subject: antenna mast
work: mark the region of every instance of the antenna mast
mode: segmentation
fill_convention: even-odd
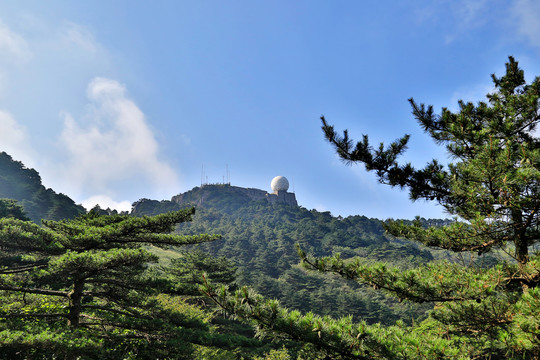
[[[204,164],[202,164],[201,169],[201,188],[203,185],[203,180],[204,168]]]

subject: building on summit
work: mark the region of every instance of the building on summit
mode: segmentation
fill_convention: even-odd
[[[268,193],[264,190],[253,188],[246,188],[230,185],[230,183],[216,184],[202,184],[200,188],[197,187],[185,193],[173,196],[170,202],[180,206],[192,205],[199,206],[204,206],[208,199],[214,198],[227,194],[237,202],[245,202],[265,200],[272,204],[280,203],[292,206],[298,206],[295,194],[288,192],[289,186],[288,180],[283,176],[276,176],[271,183],[272,193]],[[143,199],[137,203],[137,211],[133,210],[131,212],[138,212],[142,214],[143,209],[148,203],[152,202],[154,206],[160,205],[162,207],[167,205],[167,201],[159,202],[155,200]]]
[[[294,206],[298,206],[296,198],[294,193],[286,192],[289,188],[289,183],[286,177],[282,176],[275,176],[271,182],[271,186],[273,193],[266,194],[267,200],[271,203],[284,203],[288,205]]]

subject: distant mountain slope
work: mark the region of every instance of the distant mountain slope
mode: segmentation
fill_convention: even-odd
[[[66,218],[72,218],[87,211],[81,205],[77,205],[72,199],[63,194],[59,194],[50,189],[45,188],[42,184],[40,175],[36,170],[27,168],[21,162],[13,160],[11,156],[4,152],[0,152],[0,198],[16,199],[23,207],[29,218],[38,224],[43,219],[59,220]]]
[[[160,201],[143,198],[133,204],[132,214],[136,216],[149,215],[153,215],[168,211],[172,211],[189,206],[194,206],[197,208],[216,208],[226,212],[233,212],[238,209],[254,202],[261,201],[264,203],[268,203],[267,195],[266,191],[253,188],[245,188],[234,186],[227,184],[213,184],[200,187],[196,187],[184,193],[176,195],[170,200],[164,200]]]
[[[295,246],[299,244],[304,251],[317,255],[328,255],[338,252],[345,258],[359,256],[369,261],[381,261],[407,267],[433,260],[431,251],[415,244],[387,237],[380,221],[362,216],[334,217],[329,213],[281,204],[272,204],[257,195],[249,197],[248,193],[259,194],[262,190],[241,188],[225,185],[207,185],[173,197],[171,201],[161,201],[142,199],[134,204],[133,215],[148,215],[194,205],[197,211],[192,222],[181,225],[178,231],[185,234],[216,233],[223,235],[223,239],[198,246],[216,256],[224,256],[234,261],[239,269],[238,283],[248,285],[266,296],[279,299],[287,307],[335,316],[352,315],[372,323],[377,322],[392,323],[399,318],[410,322],[412,317],[421,317],[428,308],[394,301],[373,290],[335,278],[306,272],[298,265],[299,260]]]

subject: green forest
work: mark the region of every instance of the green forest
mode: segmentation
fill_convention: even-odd
[[[66,195],[57,193],[50,189],[45,188],[42,184],[40,175],[36,170],[27,168],[20,162],[15,160],[8,154],[4,152],[0,152],[0,198],[7,198],[17,200],[24,210],[29,219],[37,223],[43,219],[54,220],[58,220],[75,217],[87,211],[80,205],[75,204],[73,200]]]
[[[429,305],[416,306],[410,303],[399,303],[394,299],[372,289],[331,276],[325,276],[307,271],[300,266],[296,246],[318,256],[328,256],[339,252],[344,259],[358,256],[370,261],[385,261],[406,269],[432,260],[436,257],[448,257],[449,253],[432,251],[427,248],[386,235],[381,221],[360,216],[351,216],[346,218],[334,217],[329,213],[281,204],[270,204],[265,200],[251,201],[230,190],[227,185],[207,185],[184,194],[187,203],[204,197],[204,203],[199,206],[192,222],[181,224],[177,231],[182,234],[193,234],[215,232],[223,236],[220,240],[191,247],[187,251],[207,254],[230,261],[238,268],[236,282],[240,286],[246,285],[265,297],[279,299],[282,305],[292,309],[339,317],[350,315],[355,319],[363,319],[371,323],[380,322],[389,324],[401,319],[409,323],[414,319],[422,318]],[[134,207],[138,216],[148,213],[155,213],[159,209],[183,206],[167,201],[158,202],[142,199]],[[424,224],[430,223],[440,225],[449,222],[442,220],[422,220]],[[183,253],[182,249],[171,247],[173,251]],[[351,303],[355,304],[354,308],[349,307]]]
[[[461,101],[456,112],[444,107],[438,115],[432,108],[409,98],[413,116],[421,128],[449,153],[449,159],[434,159],[422,169],[398,160],[408,147],[408,134],[388,145],[372,146],[367,135],[355,142],[346,130],[339,132],[322,116],[322,135],[346,165],[358,164],[376,175],[381,184],[408,191],[412,201],[423,200],[439,203],[449,215],[449,219],[374,219],[363,216],[336,217],[324,212],[248,198],[229,185],[207,185],[193,189],[172,200],[139,199],[129,214],[96,207],[89,212],[65,195],[43,187],[38,171],[28,168],[4,152],[0,156],[0,359],[232,359],[277,360],[373,359],[540,359],[540,260],[537,247],[540,240],[540,143],[537,126],[540,120],[540,77],[528,84],[517,62],[510,56],[503,76],[492,75],[494,90],[479,104]]]

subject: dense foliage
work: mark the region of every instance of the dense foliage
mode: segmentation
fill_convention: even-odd
[[[431,106],[427,107],[410,99],[414,116],[422,127],[437,143],[445,146],[453,162],[446,166],[434,160],[422,169],[416,169],[410,164],[399,164],[397,158],[405,151],[409,137],[405,136],[388,146],[371,147],[366,134],[360,142],[354,143],[345,131],[341,136],[322,118],[324,135],[346,163],[363,163],[368,171],[374,171],[382,183],[408,189],[412,200],[422,199],[436,201],[455,217],[455,221],[443,227],[422,227],[420,220],[409,224],[398,221],[389,221],[384,225],[389,233],[433,247],[471,256],[502,250],[511,255],[512,260],[481,268],[474,262],[467,264],[454,264],[447,261],[438,261],[405,270],[384,264],[374,264],[358,259],[346,262],[339,256],[321,257],[310,255],[302,248],[299,253],[307,269],[334,273],[358,283],[371,285],[408,302],[427,302],[435,305],[428,319],[411,327],[399,322],[392,326],[369,325],[364,321],[353,323],[350,318],[335,319],[285,310],[277,301],[267,300],[245,289],[234,291],[208,283],[205,287],[206,294],[228,311],[257,324],[261,332],[277,336],[285,336],[314,346],[328,358],[343,359],[387,358],[392,359],[475,358],[498,359],[536,359],[540,357],[540,256],[536,246],[540,240],[540,141],[536,132],[540,116],[540,77],[526,85],[523,72],[511,56],[504,77],[491,76],[496,90],[487,95],[487,102],[471,103],[459,102],[459,111],[455,113],[445,108],[437,116]]]
[[[10,198],[18,201],[32,221],[39,223],[41,219],[58,220],[75,217],[87,211],[80,205],[76,205],[72,199],[65,195],[56,193],[51,189],[47,189],[42,185],[40,175],[36,170],[27,168],[20,162],[12,159],[12,157],[4,152],[0,152],[0,198]]]
[[[322,118],[324,135],[347,164],[363,163],[368,171],[374,171],[381,183],[408,189],[412,200],[438,201],[455,219],[447,220],[380,221],[359,216],[343,217],[260,200],[257,189],[236,190],[228,185],[207,185],[167,201],[141,200],[134,204],[133,216],[99,208],[73,219],[57,221],[49,219],[71,218],[84,211],[66,196],[44,189],[38,173],[0,152],[0,200],[0,358],[70,358],[279,359],[424,359],[445,358],[468,359],[536,359],[540,357],[540,255],[537,248],[540,237],[540,142],[537,131],[540,114],[540,77],[528,85],[516,61],[510,57],[503,77],[492,76],[495,90],[477,105],[460,101],[458,112],[443,108],[440,115],[410,98],[414,117],[438,144],[445,145],[452,162],[446,165],[434,160],[421,169],[396,161],[407,147],[408,135],[387,146],[372,147],[367,136],[355,144],[346,131],[341,136]],[[276,340],[278,349],[269,350],[268,344],[249,338],[253,333],[239,322],[216,316],[216,305],[227,314],[256,326],[258,336]],[[178,210],[189,202],[201,207],[191,224],[194,209]],[[223,233],[222,241],[211,242],[219,237],[203,233]],[[159,255],[167,253],[167,261],[158,265]],[[37,220],[46,217],[41,226],[27,220]]]
[[[179,225],[179,232],[187,234],[203,233],[212,231],[222,235],[222,240],[196,246],[206,253],[232,261],[238,266],[237,284],[249,286],[266,297],[279,299],[288,308],[304,311],[314,311],[320,314],[336,316],[352,315],[354,319],[364,319],[370,323],[380,322],[390,324],[401,318],[408,323],[423,316],[429,305],[418,306],[408,303],[401,303],[368,287],[344,282],[337,277],[330,278],[307,272],[300,266],[295,244],[299,244],[312,253],[322,256],[338,252],[345,258],[356,256],[373,261],[384,261],[405,268],[431,260],[433,256],[431,252],[416,245],[387,237],[380,221],[362,216],[334,217],[330,213],[279,204],[271,204],[264,200],[254,201],[223,186],[217,185],[208,185],[182,194],[182,200],[201,204],[192,222]],[[159,209],[172,207],[175,202],[142,200],[134,206],[138,213],[156,213]],[[350,307],[351,302],[356,304],[355,308]],[[444,223],[433,219],[431,222]]]
[[[15,200],[11,199],[0,199],[0,218],[13,218],[21,220],[30,220],[26,214],[23,207]]]
[[[259,342],[228,332],[221,333],[213,322],[214,315],[190,301],[192,285],[189,280],[168,275],[147,264],[158,262],[158,257],[147,250],[148,246],[176,246],[216,240],[219,236],[206,234],[187,236],[170,234],[177,224],[191,219],[193,208],[151,217],[136,218],[125,215],[100,215],[93,211],[72,220],[43,221],[44,228],[31,222],[10,218],[0,218],[0,358],[21,358],[87,358],[91,359],[140,358],[154,359],[159,358],[192,359],[198,356],[234,357],[234,348],[260,346]],[[212,270],[224,267],[215,266],[207,271],[213,279],[220,282],[219,276],[212,276]],[[185,263],[182,270],[195,269]],[[230,276],[222,281],[231,283]]]

